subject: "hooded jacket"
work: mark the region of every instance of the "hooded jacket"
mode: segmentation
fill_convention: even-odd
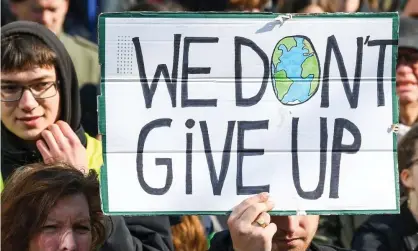
[[[40,39],[57,54],[57,65],[55,66],[60,83],[59,89],[60,97],[60,119],[68,123],[87,150],[89,168],[93,168],[99,171],[103,161],[101,143],[95,139],[86,134],[81,124],[80,92],[77,78],[73,63],[66,49],[55,34],[42,25],[33,22],[25,21],[17,21],[3,26],[1,30],[1,39],[18,34],[30,34]],[[134,217],[112,216],[109,219],[111,223],[107,227],[109,234],[105,244],[99,249],[102,251],[115,251],[119,250],[128,251],[157,251],[173,250],[171,235],[169,218],[165,216]],[[1,140],[2,146],[1,151],[2,157],[0,181],[0,189],[3,189],[3,179],[5,179],[18,167],[26,164],[43,161],[43,159],[34,142],[26,141],[18,137],[5,128],[2,123],[1,132]]]
[[[63,45],[53,33],[43,26],[36,23],[25,21],[20,21],[11,23],[2,27],[1,32],[1,38],[2,40],[10,36],[18,34],[30,34],[40,39],[50,48],[56,53],[57,57],[57,65],[56,65],[57,77],[60,82],[59,90],[60,96],[60,119],[68,123],[72,129],[77,135],[84,146],[87,147],[87,137],[81,124],[81,112],[78,82],[73,64],[68,53]],[[4,181],[17,167],[30,163],[42,161],[42,157],[34,142],[28,141],[21,139],[9,131],[2,123],[1,131],[2,177]]]

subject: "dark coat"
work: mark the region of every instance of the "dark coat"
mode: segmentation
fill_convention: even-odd
[[[100,249],[100,251],[169,251],[174,250],[171,235],[169,216],[112,216],[107,228],[110,231],[109,236],[105,243]]]
[[[211,242],[211,245],[209,251],[234,251],[233,248],[232,240],[230,234],[228,230],[226,230],[215,234]],[[349,250],[328,246],[318,245],[314,243],[311,243],[310,247],[305,251],[347,251]]]
[[[400,214],[386,215],[373,215],[363,224],[358,228],[354,235],[352,243],[352,248],[357,251],[412,251],[417,250],[418,244],[418,226],[417,222],[407,206],[407,202],[403,202],[401,205]]]

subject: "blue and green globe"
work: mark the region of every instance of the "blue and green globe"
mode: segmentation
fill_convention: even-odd
[[[320,70],[319,60],[314,47],[309,38],[298,35],[283,38],[275,46],[271,61],[273,87],[278,100],[285,105],[296,105],[301,104],[309,100],[317,91],[319,86]]]

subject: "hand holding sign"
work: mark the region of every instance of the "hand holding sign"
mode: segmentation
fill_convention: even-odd
[[[88,168],[86,150],[75,133],[67,123],[59,120],[56,124],[52,124],[49,128],[43,131],[42,134],[43,140],[38,140],[36,144],[46,164],[57,161],[61,161],[66,162],[79,168],[83,170],[87,170]]]
[[[272,250],[272,239],[277,230],[277,226],[273,223],[269,223],[271,217],[266,212],[271,210],[274,206],[273,202],[268,201],[269,196],[265,193],[263,193],[251,197],[245,200],[237,206],[235,207],[228,220],[228,224],[231,236],[233,242],[234,250],[239,251],[249,251],[253,250],[268,251]],[[264,227],[257,223],[258,219],[262,220],[268,225]]]

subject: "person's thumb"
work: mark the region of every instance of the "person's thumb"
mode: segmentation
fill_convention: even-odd
[[[277,225],[275,223],[271,223],[264,228],[265,235],[266,233],[266,238],[269,238],[267,239],[272,240],[273,237],[277,231]]]

